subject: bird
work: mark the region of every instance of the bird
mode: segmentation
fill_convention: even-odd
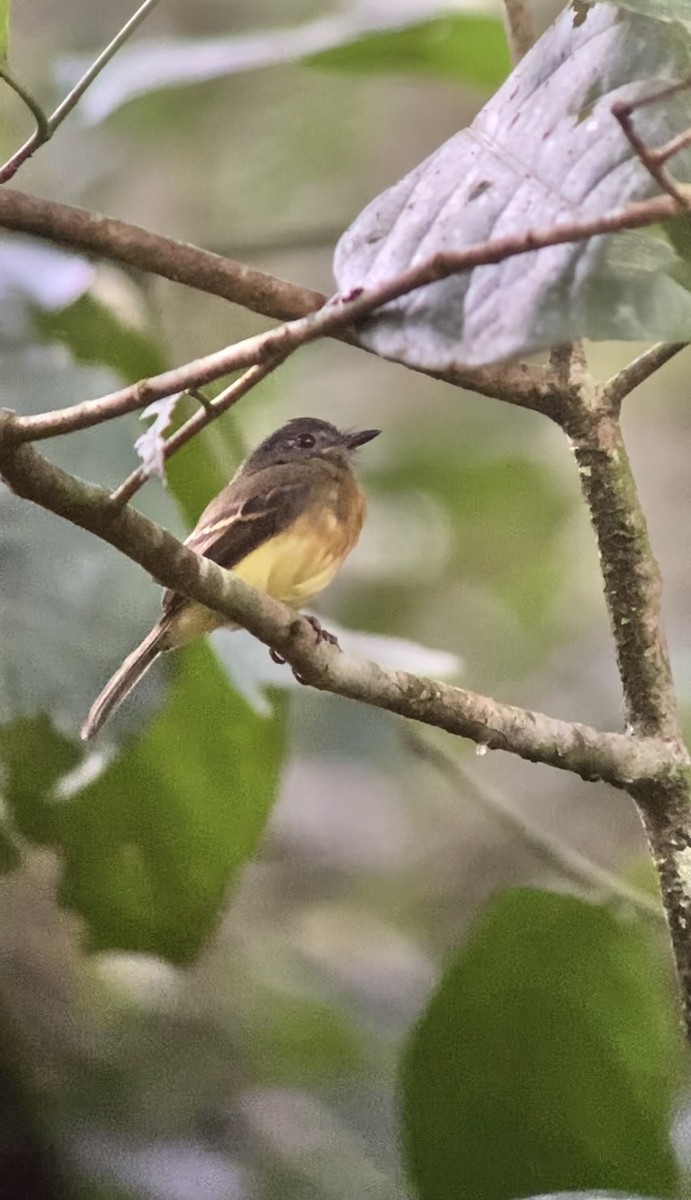
[[[300,416],[289,421],[266,438],[242,463],[232,478],[205,509],[184,544],[297,611],[327,587],[358,540],[366,514],[366,499],[353,470],[354,452],[380,434],[381,430],[343,431],[325,420]],[[158,657],[222,626],[239,627],[202,604],[167,589],[162,600],[162,616],[141,643],[125,659],[94,702],[82,726],[81,737],[87,743],[95,737],[112,714],[119,708]]]

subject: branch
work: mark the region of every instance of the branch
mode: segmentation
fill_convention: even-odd
[[[504,8],[509,31],[509,45],[511,52],[512,64],[516,65],[532,47],[535,41],[535,27],[530,4],[530,0],[504,0]]]
[[[691,80],[687,79],[659,89],[648,96],[632,101],[616,101],[612,107],[612,114],[619,123],[632,148],[661,190],[666,192],[680,204],[687,211],[691,203],[691,196],[688,185],[678,183],[665,168],[665,164],[691,142],[691,131],[687,130],[671,139],[664,145],[654,149],[649,147],[644,139],[636,130],[632,119],[635,111],[668,98],[682,90],[687,90],[691,85]]]
[[[450,782],[455,791],[462,787],[464,799],[469,796],[516,834],[547,864],[577,884],[630,904],[643,915],[657,922],[664,922],[664,912],[658,900],[633,886],[550,833],[535,822],[525,813],[518,810],[509,799],[465,768],[459,760],[442,750],[428,739],[409,731],[405,737],[405,745],[416,755],[431,765]]]
[[[413,291],[457,273],[484,265],[493,264],[549,246],[588,239],[599,234],[647,225],[679,211],[679,206],[671,196],[661,196],[588,221],[563,223],[543,230],[530,230],[489,241],[459,252],[442,252],[371,289],[356,289],[346,296],[335,296],[317,311],[150,379],[142,381],[104,397],[59,410],[20,418],[17,424],[18,434],[28,440],[38,440],[83,429],[144,407],[155,400],[209,383],[233,371],[287,357],[298,348],[322,337],[347,331],[381,307]],[[561,414],[554,412],[555,390],[546,386],[532,400],[532,406],[557,420]],[[502,397],[527,407],[527,398]]]
[[[102,52],[49,118],[39,119],[36,113],[37,127],[33,135],[11,157],[0,169],[0,185],[12,179],[23,163],[29,159],[41,145],[48,141],[73,109],[94,80],[136,29],[156,6],[159,0],[144,0],[141,6]],[[13,83],[14,89],[29,103],[25,94]]]
[[[10,189],[1,189],[0,194],[0,227],[42,238],[86,254],[94,254],[120,265],[136,268],[238,304],[258,314],[283,321],[297,319],[321,308],[328,299],[323,294],[291,283],[238,262],[125,222]],[[440,373],[419,368],[419,372],[490,397],[542,410],[545,376],[543,368],[523,362],[485,367],[456,366]],[[335,330],[333,336],[346,341],[356,341],[348,330]]]
[[[605,732],[501,703],[469,691],[364,661],[324,642],[316,645],[312,624],[277,601],[247,585],[206,558],[201,557],[131,508],[116,509],[104,489],[80,481],[44,459],[34,447],[17,439],[17,417],[6,411],[0,412],[0,472],[14,492],[104,539],[149,572],[158,582],[200,602],[239,623],[285,658],[304,683],[437,727],[492,749],[502,749],[529,760],[571,771],[588,780],[602,779],[625,789],[632,781],[669,779],[680,762],[678,748],[657,739],[633,739],[625,735]]]
[[[49,136],[49,129],[48,118],[39,103],[25,87],[9,73],[6,67],[0,66],[0,77],[15,93],[30,111],[36,123],[36,130],[35,135],[42,142],[47,140]]]
[[[666,640],[662,629],[660,608],[661,584],[659,569],[651,549],[647,528],[616,414],[600,409],[589,409],[583,406],[568,419],[565,427],[572,440],[582,489],[598,541],[605,591],[630,726],[635,734],[681,742],[676,701]]]
[[[320,293],[311,291],[249,267],[242,263],[158,234],[129,223],[11,189],[0,189],[0,227],[16,232],[38,237],[89,255],[96,255],[123,266],[132,267],[234,302],[254,312],[279,320],[293,319],[319,308],[327,299]]]
[[[163,458],[165,462],[199,432],[235,404],[279,365],[279,360],[275,362],[250,368],[237,380],[211,401],[206,401],[205,397],[199,397],[205,406],[195,413],[174,433],[168,438],[163,449]],[[111,493],[110,500],[113,505],[121,507],[129,502],[147,480],[148,475],[143,466],[136,470],[116,489]]]
[[[663,365],[687,347],[688,343],[670,343],[660,342],[650,348],[628,364],[604,385],[602,393],[603,405],[617,413],[624,398],[660,369]]]
[[[676,962],[688,1037],[691,1041],[691,803],[691,762],[682,738],[668,652],[660,613],[661,581],[622,437],[616,409],[607,406],[604,393],[595,389],[572,406],[564,425],[572,440],[582,488],[598,543],[607,603],[631,732],[635,739],[663,738],[678,763],[667,779],[631,781],[627,789],[636,802],[647,833],[652,858],[656,868]],[[631,364],[631,377],[636,378],[635,364]],[[617,392],[616,380],[610,394]]]

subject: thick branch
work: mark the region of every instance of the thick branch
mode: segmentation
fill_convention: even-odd
[[[687,765],[685,769],[676,770],[671,778],[657,785],[647,782],[629,789],[636,802],[646,830],[651,853],[658,877],[675,958],[687,1035],[691,1039],[691,767]]]
[[[313,626],[278,602],[252,588],[207,559],[202,558],[131,508],[115,509],[106,490],[81,482],[45,460],[33,446],[17,441],[13,413],[0,412],[0,472],[15,492],[107,541],[145,569],[163,585],[191,597],[237,621],[266,644],[276,648],[306,683],[437,727],[495,749],[506,750],[528,760],[570,770],[585,779],[604,779],[622,788],[642,779],[657,780],[674,772],[678,751],[660,740],[632,738],[558,720],[461,689],[361,660],[323,642],[315,647]]]
[[[660,737],[672,741],[680,741],[677,710],[666,639],[662,630],[660,610],[661,582],[658,567],[650,546],[646,522],[639,501],[619,423],[615,415],[605,410],[582,411],[566,426],[572,441],[582,487],[598,542],[606,596],[629,721],[633,731],[640,736]]]
[[[294,285],[230,259],[152,232],[138,226],[4,187],[0,192],[0,227],[45,239],[86,254],[94,254],[119,264],[145,271],[234,302],[252,311],[279,320],[292,319],[319,308],[326,298],[322,294]]]
[[[119,220],[5,188],[0,190],[0,227],[42,238],[87,254],[94,254],[121,265],[133,267],[235,303],[263,316],[280,320],[294,320],[320,309],[327,298],[322,294],[254,269],[242,263]],[[489,397],[543,411],[547,389],[544,369],[524,362],[485,367],[467,367],[461,363],[441,372],[420,372]],[[347,341],[356,341],[349,330],[334,330],[332,336]],[[194,379],[187,387],[202,386],[202,379]]]
[[[188,390],[210,382],[233,371],[287,356],[300,347],[323,337],[353,331],[355,326],[389,303],[427,285],[482,265],[493,264],[546,247],[586,239],[599,234],[647,225],[679,207],[671,197],[663,196],[585,221],[574,221],[543,229],[525,231],[487,241],[458,252],[441,252],[370,289],[355,289],[348,294],[336,296],[317,311],[173,370],[97,400],[85,402],[57,412],[44,413],[21,418],[17,424],[25,438],[35,440],[82,429],[145,406],[176,391]],[[557,415],[546,406],[541,410],[553,416]]]
[[[581,484],[598,541],[606,596],[630,726],[635,739],[657,737],[677,748],[677,764],[666,779],[633,781],[627,789],[635,800],[645,826],[671,936],[686,1022],[687,1035],[691,1041],[691,809],[691,765],[681,737],[667,645],[661,624],[660,604],[661,582],[623,441],[616,411],[603,406],[602,395],[596,395],[573,411],[567,428],[572,438]]]

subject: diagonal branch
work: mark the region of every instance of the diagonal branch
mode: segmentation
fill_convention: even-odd
[[[474,800],[520,838],[542,861],[581,887],[632,906],[643,915],[657,923],[664,922],[664,912],[658,899],[630,884],[556,836],[515,806],[512,800],[467,769],[459,759],[443,750],[427,738],[409,730],[403,742],[411,752],[427,762],[457,790],[461,788],[464,799]]]
[[[369,290],[356,288],[347,295],[337,295],[316,311],[148,380],[142,381],[97,400],[86,401],[56,412],[42,413],[18,419],[17,430],[24,439],[38,440],[82,429],[144,407],[155,400],[211,382],[235,370],[263,364],[286,357],[300,347],[325,336],[348,332],[378,309],[408,293],[456,274],[483,265],[493,264],[546,247],[588,239],[597,235],[648,225],[662,217],[676,214],[680,208],[670,196],[662,196],[587,220],[562,223],[545,229],[529,230],[491,240],[458,252],[441,252]],[[555,388],[545,387],[542,392],[527,398],[502,397],[524,406],[530,406],[556,419],[562,415],[554,410]]]
[[[606,382],[602,390],[602,404],[614,412],[618,411],[624,398],[644,382],[675,356],[687,347],[688,343],[674,343],[660,342],[651,347],[629,363]]]
[[[322,294],[290,283],[236,261],[123,221],[4,187],[0,192],[0,228],[34,236],[88,255],[95,255],[121,265],[144,271],[234,302],[254,312],[279,320],[293,319],[319,308],[327,299]]]
[[[116,509],[104,489],[82,482],[45,460],[34,447],[17,439],[17,417],[6,411],[0,412],[0,473],[16,493],[102,538],[148,571],[158,582],[195,599],[238,622],[287,660],[304,683],[438,727],[492,749],[502,749],[526,759],[573,772],[585,779],[604,779],[619,787],[628,787],[632,781],[668,779],[679,766],[678,749],[659,739],[633,738],[621,734],[607,733],[498,702],[466,690],[364,661],[324,642],[314,646],[314,630],[307,620],[194,552],[131,508]]]
[[[196,412],[174,433],[166,440],[163,451],[163,458],[165,462],[200,431],[228,410],[280,364],[275,362],[249,368],[245,373],[211,401],[200,396],[205,406]],[[111,503],[116,506],[122,506],[128,503],[144,484],[149,476],[143,465],[136,470],[116,489],[111,494]]]
[[[88,88],[140,24],[144,21],[160,0],[145,0],[115,36],[55,110],[49,118],[37,119],[37,127],[33,134],[10,158],[0,169],[0,185],[8,182],[39,147],[48,141],[77,104]],[[15,90],[22,94],[14,83]],[[25,93],[22,98],[28,103]]]
[[[145,271],[209,294],[231,301],[261,315],[282,321],[297,319],[321,308],[328,298],[322,294],[260,271],[243,263],[161,235],[129,223],[11,189],[0,189],[0,227],[27,234],[126,266]],[[539,366],[520,362],[486,367],[468,367],[460,363],[440,372],[419,370],[436,378],[490,397],[540,410],[545,386],[545,371]],[[335,330],[333,336],[346,341],[356,341],[348,330]]]

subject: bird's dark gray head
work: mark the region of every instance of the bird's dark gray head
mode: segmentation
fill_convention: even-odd
[[[350,431],[341,431],[327,421],[309,417],[301,417],[292,419],[264,440],[247,460],[244,469],[252,471],[268,466],[289,463],[316,457],[340,458],[345,461],[362,445],[379,435],[380,430]]]

